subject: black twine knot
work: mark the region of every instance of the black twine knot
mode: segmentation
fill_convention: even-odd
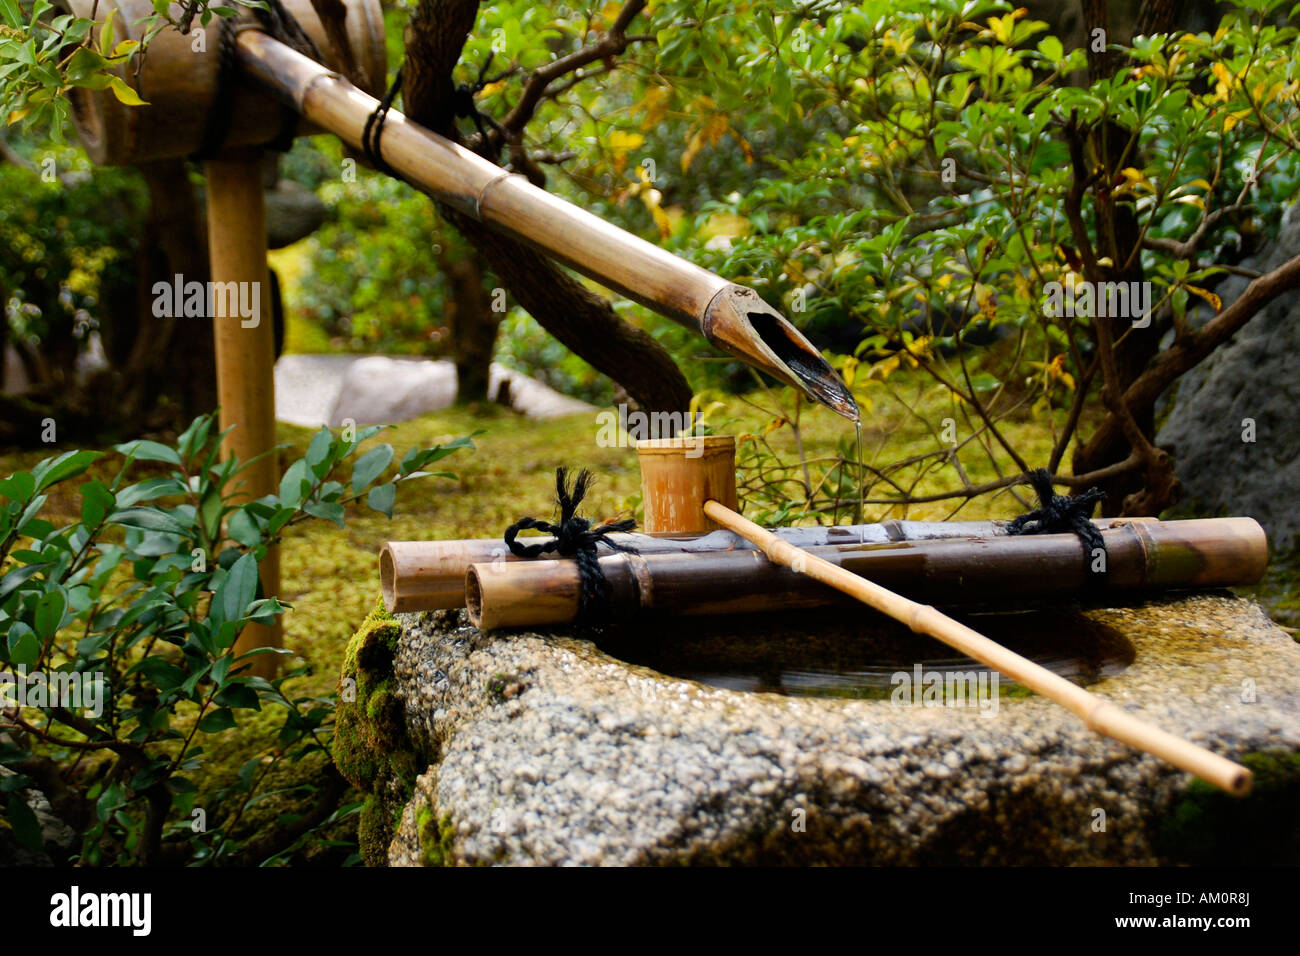
[[[1090,576],[1089,580],[1099,582],[1106,578],[1106,546],[1103,536],[1090,519],[1095,505],[1106,497],[1106,493],[1094,487],[1074,497],[1054,494],[1050,473],[1045,469],[1038,469],[1025,475],[1025,479],[1034,489],[1039,499],[1040,507],[1011,521],[1006,532],[1011,535],[1075,533],[1085,544],[1085,568]],[[1094,568],[1093,557],[1099,548],[1104,558],[1099,569]]]
[[[361,147],[363,155],[373,168],[389,176],[406,181],[383,157],[380,147],[380,141],[388,114],[396,97],[402,88],[404,63],[397,71],[391,85],[373,111],[367,118],[361,138]]]
[[[605,610],[610,596],[610,586],[599,564],[596,545],[604,544],[616,551],[637,554],[637,548],[617,543],[607,536],[612,533],[632,531],[636,525],[634,518],[611,522],[592,528],[590,520],[576,515],[577,508],[586,495],[594,479],[590,471],[582,469],[569,489],[567,469],[561,467],[556,470],[556,494],[560,512],[559,522],[554,524],[530,517],[520,518],[505,531],[504,539],[513,554],[522,558],[535,558],[545,553],[557,553],[561,556],[575,558],[579,570],[580,584],[578,622],[588,623]],[[551,541],[526,546],[516,540],[517,533],[528,528],[555,535]]]
[[[213,99],[199,147],[191,158],[198,161],[213,159],[223,151],[234,118],[235,92],[238,84],[236,44],[237,34],[245,29],[258,29],[299,53],[317,62],[324,60],[319,49],[291,12],[284,7],[283,0],[265,0],[259,6],[240,12],[237,16],[217,18],[218,68]],[[266,146],[276,152],[288,152],[292,147],[301,118],[295,108],[285,105],[282,109],[281,125],[276,138]],[[182,33],[188,34],[193,15],[182,24]]]

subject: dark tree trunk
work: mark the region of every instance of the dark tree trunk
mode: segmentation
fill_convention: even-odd
[[[1142,230],[1132,200],[1115,200],[1113,191],[1123,182],[1122,168],[1140,165],[1132,132],[1116,122],[1106,122],[1093,131],[1093,148],[1100,166],[1100,179],[1096,189],[1095,220],[1097,258],[1109,257],[1111,264],[1089,280],[1127,283],[1144,281],[1139,245]],[[1133,317],[1098,317],[1093,321],[1109,323],[1109,338],[1114,344],[1115,372],[1114,393],[1121,396],[1149,365],[1159,351],[1161,333],[1154,322],[1145,328],[1132,328]],[[1174,502],[1161,500],[1176,492],[1169,465],[1161,476],[1133,470],[1100,483],[1107,495],[1101,510],[1108,516],[1121,515],[1141,501],[1140,510],[1161,510]],[[1111,52],[1092,49],[1093,29],[1105,30],[1107,43],[1113,42],[1106,0],[1083,0],[1090,78],[1094,81],[1109,77],[1122,66]],[[1080,444],[1073,457],[1072,468],[1077,475],[1127,460],[1133,448],[1122,434],[1113,433],[1105,438]],[[1135,34],[1168,33],[1181,6],[1180,0],[1144,0],[1135,22]],[[1151,440],[1155,436],[1154,404],[1130,409],[1138,428]],[[1168,493],[1152,496],[1139,494],[1151,482],[1165,487]]]
[[[150,232],[156,252],[145,276],[145,294],[138,306],[146,334],[137,334],[123,371],[130,379],[151,378],[160,386],[139,396],[141,411],[147,411],[161,392],[169,395],[185,421],[216,406],[215,360],[212,323],[210,318],[154,319],[151,308],[151,288],[155,281],[170,281],[175,274],[204,283],[209,279],[206,236],[200,209],[183,160],[170,160],[141,167],[151,197]]]
[[[491,297],[484,287],[482,261],[476,251],[469,255],[456,257],[445,253],[440,259],[440,265],[449,278],[452,292],[448,306],[448,318],[457,373],[457,402],[464,403],[487,401],[490,368],[499,325],[504,314],[493,311]]]
[[[441,206],[441,212],[483,256],[513,298],[564,345],[625,389],[634,402],[647,411],[684,411],[690,406],[691,387],[668,353],[649,334],[622,321],[604,298],[590,291],[546,257],[452,210]],[[478,3],[473,0],[420,0],[407,27],[403,94],[405,113],[418,123],[459,142],[452,109],[452,71],[475,21]]]

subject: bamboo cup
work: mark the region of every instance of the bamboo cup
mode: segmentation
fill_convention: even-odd
[[[734,509],[736,504],[735,459],[736,442],[734,436],[721,436],[702,436],[638,441],[637,450],[642,472],[644,519],[642,526],[647,533],[702,533],[722,527],[706,517],[698,503],[714,498]]]

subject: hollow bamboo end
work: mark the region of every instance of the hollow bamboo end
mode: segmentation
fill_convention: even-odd
[[[1267,535],[1262,526],[1251,517],[1224,517],[1218,518],[1166,521],[1152,526],[1148,533],[1160,540],[1160,554],[1152,569],[1151,583],[1158,586],[1167,585],[1218,587],[1254,584],[1263,578],[1269,559]]]
[[[1228,792],[1232,795],[1238,797],[1244,797],[1249,795],[1253,788],[1253,773],[1245,768],[1237,768],[1240,770],[1230,778]]]
[[[480,578],[477,570],[472,564],[466,572],[465,587],[465,605],[468,617],[472,625],[482,631],[491,629],[484,625],[483,604],[483,595]]]
[[[850,391],[817,349],[783,316],[769,305],[752,289],[737,285],[728,285],[717,292],[707,308],[701,324],[702,331],[711,343],[743,359],[748,363],[797,388],[843,417],[855,422],[860,419],[860,411]]]

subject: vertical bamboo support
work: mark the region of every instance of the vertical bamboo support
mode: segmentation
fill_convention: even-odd
[[[702,436],[640,441],[636,445],[642,473],[644,519],[641,531],[648,533],[694,534],[714,530],[722,526],[704,516],[704,502],[716,499],[734,510],[737,506],[735,475],[735,437],[728,436]]]
[[[224,453],[246,461],[263,456],[242,472],[241,498],[254,499],[278,489],[278,456],[269,452],[275,445],[274,396],[274,345],[269,292],[264,197],[259,150],[245,150],[207,162],[208,228],[212,283],[237,283],[241,289],[254,288],[260,305],[256,324],[238,314],[213,316],[221,428],[234,427],[225,440]],[[279,622],[272,626],[250,624],[237,640],[236,651],[243,652],[260,647],[281,647],[284,640]],[[279,594],[279,549],[271,549],[259,568],[264,595]],[[277,672],[277,656],[261,654],[253,660],[250,673],[269,678]],[[223,296],[212,296],[220,313]],[[252,301],[251,294],[244,292],[245,301]]]

